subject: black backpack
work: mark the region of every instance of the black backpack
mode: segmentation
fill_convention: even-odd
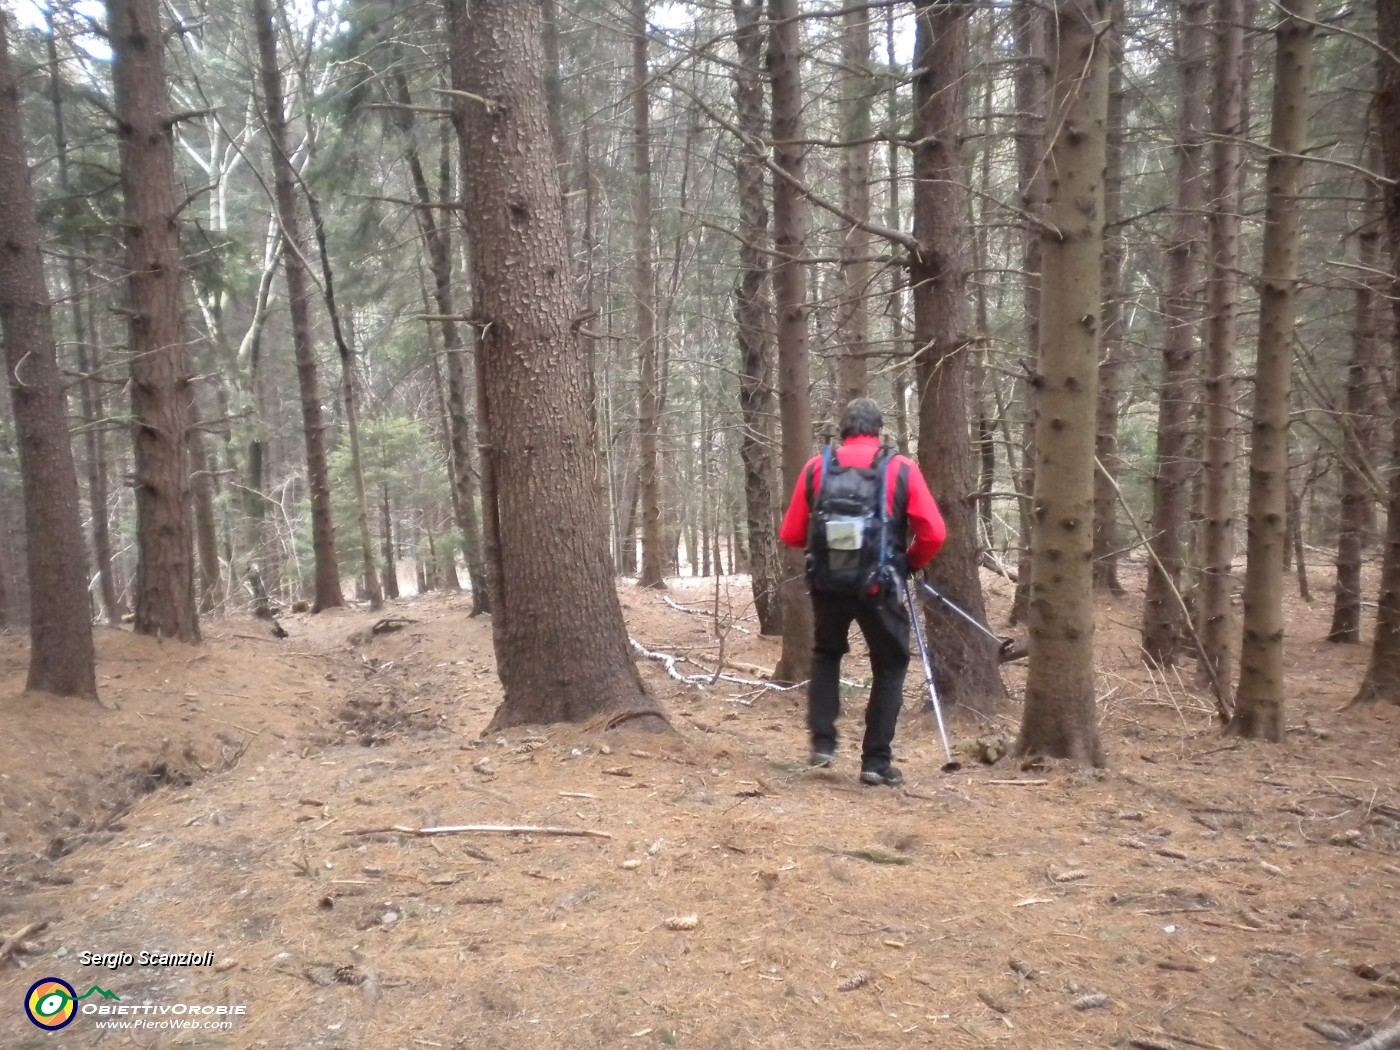
[[[867,597],[877,597],[885,592],[891,566],[903,556],[902,544],[896,543],[888,509],[887,468],[894,451],[882,449],[868,468],[841,465],[829,444],[823,451],[821,485],[813,497],[810,471],[807,478],[807,492],[810,511],[807,545],[807,573],[809,589],[826,594]]]

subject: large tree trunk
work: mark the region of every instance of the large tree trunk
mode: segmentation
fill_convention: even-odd
[[[1026,217],[1022,268],[1025,280],[1023,291],[1027,360],[1033,360],[1041,346],[1042,235],[1035,222],[1046,209],[1048,76],[1047,15],[1040,5],[1029,0],[1014,0],[1013,14],[1019,63],[1015,78],[1016,116],[1015,149],[1021,205]],[[1031,533],[1033,529],[1030,496],[1034,486],[1035,436],[1039,392],[1034,383],[1021,384],[1024,400],[1020,467],[1013,470],[1014,487],[1021,496],[1017,509],[1020,538],[1017,578],[1010,618],[1013,624],[1027,620],[1031,572]]]
[[[285,118],[282,77],[277,54],[276,28],[271,0],[251,0],[258,46],[265,121],[271,145],[277,215],[288,247],[283,259],[298,377],[312,516],[312,542],[315,565],[313,612],[344,604],[334,543],[334,531],[324,425],[310,309],[311,298],[306,271],[307,247],[297,206],[298,195]]]
[[[1031,648],[1018,752],[1101,766],[1105,762],[1097,727],[1093,654],[1094,620],[1092,577],[1094,442],[1102,268],[1103,208],[1108,83],[1108,50],[1099,42],[1110,21],[1107,0],[1060,0],[1055,11],[1051,126],[1057,129],[1047,162],[1050,187],[1042,249],[1041,350],[1035,384],[1038,390],[1031,595],[1029,603]]]
[[[1117,576],[1120,545],[1118,522],[1118,478],[1121,466],[1118,449],[1118,434],[1124,352],[1122,271],[1125,252],[1123,228],[1121,222],[1123,187],[1124,88],[1122,31],[1124,0],[1112,0],[1114,28],[1104,40],[1109,49],[1109,92],[1105,182],[1103,288],[1103,312],[1099,374],[1099,391],[1096,409],[1096,448],[1094,538],[1094,580],[1096,589],[1118,597],[1126,593]]]
[[[786,496],[794,491],[812,446],[807,335],[807,278],[805,264],[805,199],[798,187],[802,180],[803,168],[800,29],[798,0],[769,0],[770,33],[767,59],[772,82],[772,132],[774,165],[790,177],[774,180],[774,244],[776,263],[773,276],[777,329],[783,491]],[[784,546],[782,559],[783,647],[774,675],[776,681],[799,682],[808,678],[814,635],[811,607],[805,588],[805,565],[802,551]]]
[[[586,363],[575,331],[576,303],[540,70],[542,63],[540,8],[510,0],[476,0],[464,15],[459,0],[449,0],[453,48],[468,98],[462,111],[465,221],[469,231],[484,424],[491,446],[486,458],[496,480],[500,520],[498,592],[493,631],[504,700],[492,720],[491,731],[518,724],[589,720],[600,715],[635,718],[642,728],[668,727],[633,662],[612,575],[601,508],[593,484]]]
[[[30,656],[26,688],[66,696],[96,698],[93,640],[85,575],[78,486],[66,418],[62,379],[56,355],[49,296],[43,273],[42,242],[26,157],[17,86],[12,76],[4,20],[0,18],[0,213],[6,217],[0,237],[0,310],[9,389],[14,413],[24,502],[30,596]]]
[[[633,295],[639,381],[639,475],[641,510],[641,570],[638,584],[644,587],[665,589],[665,535],[663,530],[659,441],[660,437],[662,392],[658,356],[655,277],[653,261],[653,225],[647,21],[648,0],[631,0],[631,27],[633,48],[632,85],[633,117],[633,178],[631,203],[633,232]]]
[[[1376,627],[1369,664],[1355,702],[1386,701],[1400,705],[1400,469],[1391,474]],[[1388,180],[1384,193],[1384,210],[1388,241],[1388,292],[1394,317],[1390,332],[1396,388],[1400,393],[1400,63],[1383,57],[1380,62],[1380,84],[1377,96],[1378,125],[1381,130],[1383,172]],[[1378,40],[1384,53],[1390,56],[1400,55],[1400,0],[1378,0]],[[1400,412],[1392,415],[1392,459],[1400,463]]]
[[[918,5],[914,68],[914,233],[920,245],[909,266],[914,306],[914,338],[918,353],[920,467],[939,500],[948,528],[948,541],[926,572],[940,591],[980,621],[987,619],[978,570],[978,548],[968,404],[965,253],[967,205],[960,145],[965,126],[963,90],[971,4],[923,2]],[[939,604],[928,611],[930,647],[946,702],[989,715],[1004,696],[996,645]]]
[[[1197,607],[1201,650],[1198,681],[1211,686],[1222,711],[1232,705],[1231,674],[1235,480],[1235,346],[1237,331],[1243,148],[1246,92],[1245,0],[1215,0],[1215,79],[1213,84],[1211,206],[1207,218],[1209,229],[1209,266],[1207,277],[1204,389],[1202,521],[1200,547],[1201,573]]]
[[[1369,478],[1368,452],[1373,443],[1375,426],[1370,416],[1377,352],[1377,281],[1373,275],[1380,269],[1382,230],[1379,187],[1373,178],[1362,178],[1366,203],[1357,237],[1358,243],[1351,350],[1346,386],[1346,408],[1342,423],[1342,454],[1340,468],[1340,504],[1333,616],[1327,640],[1336,643],[1357,644],[1361,641],[1362,595],[1362,554],[1373,496]],[[1368,167],[1378,171],[1382,162],[1378,156]],[[1373,132],[1379,135],[1381,129],[1373,122]]]
[[[185,344],[182,292],[183,272],[174,184],[173,128],[168,105],[159,0],[108,0],[109,36],[113,52],[113,81],[119,132],[126,221],[130,298],[129,340],[135,472],[137,569],[134,631],[191,642],[199,641],[191,515],[189,436],[193,401],[188,350]]]
[[[1284,678],[1283,566],[1286,537],[1289,416],[1298,270],[1301,169],[1307,142],[1307,118],[1316,0],[1284,0],[1279,23],[1268,164],[1258,349],[1256,362],[1247,528],[1247,542],[1238,697],[1230,728],[1233,734],[1278,742],[1283,736]]]
[[[871,209],[870,187],[872,111],[876,90],[871,70],[872,39],[870,29],[871,11],[852,6],[843,15],[841,87],[841,139],[851,144],[842,149],[841,172],[842,205],[847,214],[868,223]],[[872,294],[874,239],[867,231],[851,223],[844,232],[841,243],[840,281],[834,342],[838,350],[835,415],[838,420],[845,405],[852,399],[866,396],[868,383],[869,315],[867,304]]]
[[[733,0],[736,27],[735,42],[740,57],[735,69],[735,98],[738,124],[747,136],[735,153],[736,187],[740,217],[739,271],[734,289],[734,312],[740,355],[739,398],[742,424],[739,452],[743,467],[750,578],[761,635],[774,636],[782,632],[782,606],[779,598],[780,558],[775,532],[775,476],[772,450],[775,440],[775,410],[772,314],[768,288],[769,258],[769,226],[766,202],[767,182],[762,157],[753,145],[765,139],[765,112],[761,67],[763,35],[759,23],[765,0]]]
[[[1206,80],[1208,0],[1186,0],[1180,6],[1178,38],[1179,105],[1177,135],[1176,205],[1166,245],[1167,275],[1161,304],[1166,340],[1162,351],[1163,375],[1159,398],[1153,512],[1148,540],[1150,551],[1141,644],[1145,661],[1158,668],[1172,667],[1186,629],[1183,605],[1180,599],[1184,535],[1189,501],[1186,485],[1188,474],[1187,454],[1196,378],[1193,367],[1199,311],[1197,305],[1198,255],[1202,231],[1201,213],[1205,202],[1205,171],[1203,165],[1207,116]]]

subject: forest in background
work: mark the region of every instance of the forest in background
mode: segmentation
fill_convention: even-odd
[[[1190,663],[1235,731],[1276,739],[1281,732],[1284,567],[1335,575],[1333,639],[1359,644],[1364,605],[1380,606],[1363,699],[1400,700],[1400,510],[1396,506],[1396,251],[1400,238],[1400,15],[1393,0],[1348,4],[942,3],[369,3],[190,5],[114,0],[106,6],[7,4],[8,67],[1,110],[7,289],[14,257],[39,254],[44,293],[4,299],[11,405],[4,406],[0,616],[36,625],[31,685],[83,695],[94,683],[34,680],[46,642],[71,678],[78,621],[132,619],[136,631],[197,641],[199,618],[397,596],[400,561],[414,566],[418,589],[470,585],[476,609],[492,612],[506,722],[586,718],[611,707],[656,714],[631,664],[610,578],[749,573],[761,629],[785,636],[777,678],[805,678],[800,556],[778,552],[772,532],[801,464],[828,436],[845,400],[867,393],[884,404],[891,438],[918,459],[949,517],[953,537],[930,578],[973,616],[985,616],[979,569],[1014,578],[1032,647],[1021,748],[1094,761],[1091,587],[1115,590],[1117,558],[1148,561],[1142,656],[1157,667]],[[953,704],[986,712],[1002,698],[995,648],[931,610],[934,656]],[[43,519],[63,449],[25,446],[68,434],[70,490]],[[31,346],[15,335],[43,298],[51,331]],[[1361,593],[1362,559],[1383,558],[1380,596]],[[64,630],[38,610],[68,595]],[[26,413],[51,386],[48,424]]]

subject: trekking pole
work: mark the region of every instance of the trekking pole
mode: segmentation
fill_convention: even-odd
[[[987,627],[924,580],[918,580],[919,585],[933,598],[939,601],[988,638],[997,643],[1004,657],[1015,640],[1001,637],[995,634]]]
[[[902,585],[914,635],[940,737],[947,761],[943,767],[943,772],[947,773],[954,772],[961,768],[960,763],[954,759],[949,745],[918,610],[913,591],[904,580]]]

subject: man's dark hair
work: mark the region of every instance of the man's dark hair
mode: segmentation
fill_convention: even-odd
[[[844,411],[839,426],[839,433],[842,440],[858,435],[879,437],[882,426],[882,414],[877,402],[870,398],[857,398],[848,403]]]

